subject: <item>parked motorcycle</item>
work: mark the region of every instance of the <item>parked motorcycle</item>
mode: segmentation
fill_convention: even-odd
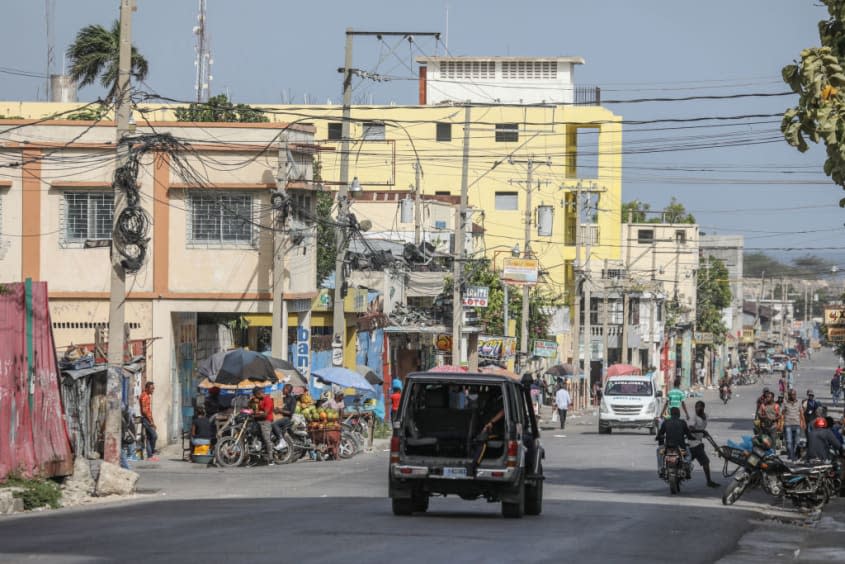
[[[661,452],[663,459],[663,466],[661,476],[669,485],[671,495],[679,494],[681,482],[691,478],[692,470],[691,464],[685,460],[682,449],[674,447],[662,447]]]
[[[254,412],[250,409],[241,409],[231,417],[230,422],[220,431],[215,453],[215,462],[221,467],[236,467],[246,463],[253,464],[265,457],[265,448],[258,425],[254,419]],[[274,462],[281,463],[283,451],[273,450]]]
[[[749,489],[759,486],[769,495],[788,498],[796,507],[807,509],[817,509],[823,507],[838,491],[836,471],[831,463],[807,464],[787,462],[772,451],[773,441],[767,434],[761,434],[754,437],[751,450],[727,446],[717,447],[717,451],[726,461],[723,473],[726,477],[732,477],[727,471],[728,461],[739,466],[723,492],[722,501],[725,505],[733,504]]]

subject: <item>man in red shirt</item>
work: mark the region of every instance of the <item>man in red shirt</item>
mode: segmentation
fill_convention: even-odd
[[[156,454],[155,448],[157,439],[156,425],[155,425],[152,414],[151,402],[155,387],[153,382],[147,382],[139,398],[142,425],[147,438],[147,459],[154,462],[159,460]]]
[[[268,465],[274,465],[273,454],[272,429],[272,425],[274,418],[274,403],[272,397],[265,395],[262,387],[256,386],[253,391],[253,398],[252,402],[254,405],[254,418],[258,422],[261,434],[265,447]]]
[[[390,396],[391,406],[391,419],[395,420],[398,414],[398,410],[400,405],[401,395],[401,389],[397,387],[394,387]]]

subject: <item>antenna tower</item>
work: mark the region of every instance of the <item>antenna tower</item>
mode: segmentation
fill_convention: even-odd
[[[209,97],[210,89],[210,83],[213,77],[211,75],[211,66],[213,62],[211,58],[209,39],[206,27],[206,0],[198,0],[198,8],[197,25],[193,28],[193,32],[196,37],[195,46],[195,54],[196,80],[195,84],[196,98],[197,103],[207,102]]]

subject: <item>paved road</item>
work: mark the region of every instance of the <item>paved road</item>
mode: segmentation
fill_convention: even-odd
[[[686,563],[780,561],[812,541],[803,553],[825,561],[844,556],[838,548],[821,546],[803,529],[772,524],[768,519],[778,514],[768,498],[753,492],[731,508],[720,505],[720,490],[707,489],[699,469],[679,497],[670,495],[666,484],[656,477],[653,439],[645,431],[598,436],[595,415],[570,418],[565,432],[547,431],[543,436],[547,451],[544,515],[515,521],[501,519],[498,504],[437,498],[426,515],[401,518],[392,516],[386,494],[386,453],[381,450],[339,463],[300,463],[290,466],[228,470],[212,469],[171,460],[140,465],[142,497],[132,502],[0,519],[0,562],[204,562],[336,562],[340,561],[459,562],[638,562],[681,561]],[[763,385],[738,389],[735,399],[724,407],[713,392],[706,392],[712,434],[720,441],[747,433],[754,400]],[[796,383],[801,395],[809,385],[825,399],[826,380],[835,366],[832,354],[823,352],[801,366]],[[833,532],[841,523],[827,520]],[[836,516],[838,500],[829,506]]]

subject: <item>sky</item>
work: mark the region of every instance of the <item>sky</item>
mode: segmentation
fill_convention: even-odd
[[[359,83],[355,91],[355,102],[416,104],[415,55],[448,53],[456,55],[582,56],[587,64],[576,68],[575,84],[601,87],[604,105],[628,121],[781,113],[798,100],[796,96],[636,103],[624,102],[631,99],[787,92],[780,78],[781,68],[798,57],[801,49],[818,44],[817,23],[827,15],[825,8],[812,0],[710,0],[706,2],[651,0],[558,1],[438,0],[429,1],[283,2],[276,0],[207,0],[213,64],[212,94],[226,92],[237,102],[258,103],[339,103],[345,29],[392,31],[442,32],[441,42],[419,37],[416,52],[401,43],[392,54],[393,40],[359,37],[354,42],[354,66],[398,78],[392,81]],[[758,249],[785,260],[808,253],[825,256],[845,270],[845,213],[837,204],[845,194],[822,174],[824,148],[815,147],[803,155],[781,140],[778,117],[725,121],[649,125],[624,126],[623,200],[639,199],[659,210],[674,196],[688,207],[706,234],[744,234],[748,251]],[[147,86],[163,96],[190,100],[194,94],[194,34],[197,10],[196,0],[140,0],[133,21],[134,43],[150,63]],[[45,1],[0,0],[0,12],[10,24],[0,36],[0,100],[32,100],[44,96],[44,79],[8,74],[7,68],[46,73]],[[107,26],[118,16],[119,0],[46,0],[54,5],[56,52],[63,53],[79,28],[96,22]],[[80,91],[80,101],[91,101],[103,92],[94,86]],[[55,70],[63,68],[60,55]]]

